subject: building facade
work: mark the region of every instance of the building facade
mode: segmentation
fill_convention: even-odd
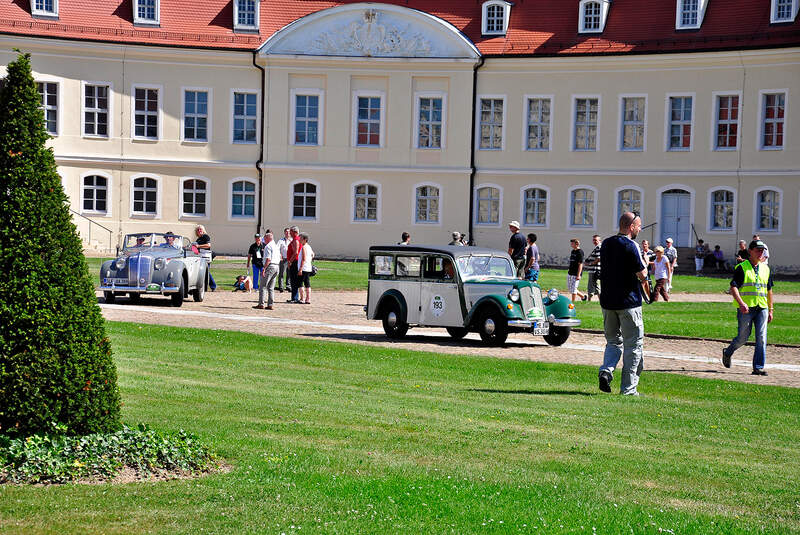
[[[478,245],[505,249],[508,221],[519,220],[525,233],[535,232],[547,262],[561,263],[568,255],[571,236],[589,244],[592,234],[613,234],[620,211],[637,210],[647,226],[643,236],[658,244],[668,237],[687,248],[699,237],[733,255],[737,241],[758,233],[769,244],[774,270],[800,271],[800,121],[792,106],[800,87],[800,29],[797,20],[798,0],[766,0],[643,2],[634,0],[555,2],[342,2],[212,1],[198,7],[181,0],[140,0],[87,12],[84,2],[37,0],[0,6],[0,66],[14,59],[13,47],[30,52],[57,163],[87,247],[113,248],[122,233],[151,230],[189,233],[196,224],[205,224],[218,252],[244,252],[254,231],[296,225],[309,232],[316,251],[324,256],[363,257],[371,244],[397,241],[404,230],[418,243],[447,243],[452,231],[467,232]]]

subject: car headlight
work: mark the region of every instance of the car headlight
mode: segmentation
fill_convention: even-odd
[[[508,298],[512,301],[514,302],[518,302],[520,298],[520,294],[519,290],[515,287],[510,290],[508,294]]]
[[[555,302],[558,298],[559,297],[559,293],[557,289],[553,288],[547,292],[547,297],[551,302]]]
[[[157,258],[154,263],[154,268],[155,270],[159,270],[164,268],[166,264],[166,260],[163,258]]]
[[[116,260],[115,264],[115,268],[119,270],[124,268],[125,266],[125,257],[121,257]]]

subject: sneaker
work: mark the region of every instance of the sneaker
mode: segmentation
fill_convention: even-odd
[[[769,374],[762,368],[760,369],[753,369],[752,373],[751,374],[753,375],[762,376],[766,376]]]
[[[722,362],[724,367],[726,368],[730,368],[731,366],[731,355],[727,355],[725,349],[723,349],[722,352]]]
[[[609,372],[601,371],[599,374],[599,389],[604,392],[611,393],[611,387],[610,385],[612,380],[612,376]]]
[[[257,309],[261,309],[263,310],[265,308],[264,305],[255,305],[257,306],[253,306],[252,308]]]
[[[588,301],[588,296],[584,294],[581,299],[581,301],[585,302]]]

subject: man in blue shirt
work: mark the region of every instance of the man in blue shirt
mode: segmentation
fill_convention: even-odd
[[[620,393],[626,395],[638,395],[637,387],[643,366],[643,338],[644,334],[640,288],[640,282],[647,280],[647,268],[642,259],[642,254],[635,240],[642,227],[641,219],[636,213],[624,212],[619,221],[619,233],[602,241],[600,254],[603,267],[600,274],[602,291],[599,298],[603,314],[606,343],[603,363],[599,370],[599,387],[601,391],[610,392],[613,372],[622,356],[623,362],[621,377]]]

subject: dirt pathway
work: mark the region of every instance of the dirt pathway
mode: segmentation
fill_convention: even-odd
[[[369,344],[377,346],[455,354],[474,355],[537,361],[581,364],[597,366],[601,363],[604,338],[601,334],[573,333],[565,345],[557,348],[548,346],[541,338],[523,334],[512,334],[504,348],[485,347],[475,333],[460,341],[453,341],[443,329],[412,329],[402,341],[390,341],[384,336],[380,322],[367,320],[363,311],[366,298],[366,291],[314,292],[312,305],[285,304],[288,293],[276,293],[277,301],[274,311],[254,310],[258,294],[219,292],[207,293],[203,304],[187,300],[181,308],[172,308],[168,299],[160,297],[143,297],[140,306],[128,305],[126,298],[119,298],[116,305],[101,305],[105,318],[111,320],[214,329],[236,330],[274,336],[298,336],[322,340]],[[699,377],[716,378],[753,383],[800,387],[800,349],[769,346],[767,360],[768,377],[750,376],[752,347],[745,347],[736,352],[732,369],[724,369],[719,360],[724,343],[709,341],[648,338],[645,342],[645,371],[679,373]],[[730,297],[723,294],[675,294],[674,301],[727,301]],[[800,303],[800,296],[782,296],[792,303]]]

